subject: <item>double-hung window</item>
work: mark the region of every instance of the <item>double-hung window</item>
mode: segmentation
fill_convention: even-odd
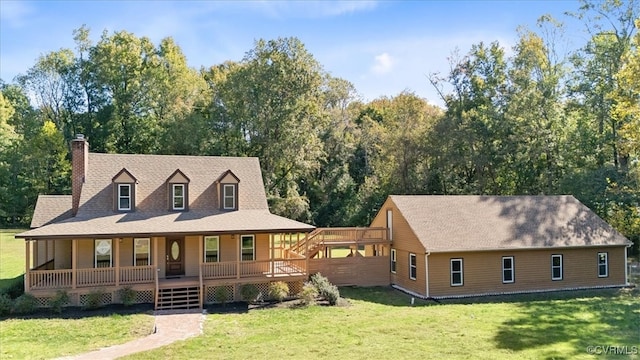
[[[562,280],[563,278],[563,256],[559,254],[553,254],[555,255],[551,255],[551,264],[552,280]]]
[[[151,265],[150,260],[150,238],[134,238],[134,266],[144,266]]]
[[[226,210],[231,210],[236,208],[236,185],[232,184],[224,184],[223,187],[223,208]]]
[[[598,277],[608,277],[608,253],[606,252],[599,252],[598,255]]]
[[[391,261],[390,268],[391,273],[396,273],[396,267],[397,263],[396,262],[396,249],[391,249],[390,260]]]
[[[117,187],[118,194],[117,203],[119,211],[127,211],[131,210],[131,199],[132,195],[131,188],[131,184],[118,184]]]
[[[450,286],[463,286],[463,259],[450,259]]]
[[[207,236],[203,238],[205,243],[204,245],[205,251],[205,255],[204,262],[208,263],[215,262],[220,262],[219,255],[219,236]]]
[[[184,210],[185,208],[185,185],[183,184],[172,184],[172,209],[175,210]]]
[[[254,235],[241,235],[241,247],[242,261],[255,261],[255,239]]]
[[[416,254],[410,253],[409,256],[409,275],[410,279],[415,280],[416,280],[417,276],[417,263]]]
[[[513,256],[509,256],[507,257],[502,257],[502,282],[505,283],[512,283],[515,281],[514,270],[514,260]]]
[[[94,242],[95,260],[94,264],[95,268],[99,268],[112,267],[112,239],[95,239]]]

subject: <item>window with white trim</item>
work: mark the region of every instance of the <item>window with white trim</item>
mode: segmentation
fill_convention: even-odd
[[[450,259],[450,286],[463,286],[463,259]]]
[[[255,239],[254,235],[241,235],[241,251],[242,261],[255,261]]]
[[[391,273],[396,273],[396,264],[397,266],[396,259],[396,249],[391,249],[390,259],[391,259],[390,269]]]
[[[132,200],[131,184],[118,184],[117,186],[118,196],[117,203],[119,211],[127,211],[131,210],[131,198]]]
[[[514,270],[514,257],[512,256],[508,256],[506,257],[502,257],[502,282],[505,283],[512,283],[515,281]]]
[[[236,185],[232,184],[224,184],[223,187],[223,209],[228,210],[237,208],[236,207]]]
[[[599,252],[598,255],[598,277],[608,277],[608,253],[606,252]]]
[[[393,239],[393,214],[392,210],[387,210],[386,216],[387,214],[386,224],[388,229],[388,233],[389,239],[391,242]]]
[[[205,252],[204,257],[204,263],[220,262],[219,255],[219,236],[204,236],[204,248]]]
[[[112,239],[94,239],[94,254],[95,252],[94,267],[97,268],[101,268],[112,267]]]
[[[555,255],[551,255],[551,264],[552,280],[562,280],[563,278],[563,256],[559,254],[553,254]]]
[[[144,266],[151,265],[150,260],[150,238],[134,238],[134,266]]]
[[[410,279],[415,280],[416,280],[417,274],[417,263],[416,254],[410,253],[409,256],[409,275]]]
[[[184,210],[185,208],[185,185],[183,184],[172,184],[172,209],[175,210]]]

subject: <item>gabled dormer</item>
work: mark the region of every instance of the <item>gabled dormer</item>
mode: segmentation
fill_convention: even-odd
[[[181,171],[178,168],[167,180],[168,208],[171,211],[188,211],[189,203],[189,187],[190,179]]]
[[[124,168],[112,178],[114,200],[114,210],[120,212],[131,212],[135,211],[135,203],[136,205],[135,196],[137,179],[125,168]]]
[[[219,209],[229,211],[238,210],[238,202],[239,184],[240,180],[231,170],[227,170],[216,180],[217,186],[217,191],[219,202]]]

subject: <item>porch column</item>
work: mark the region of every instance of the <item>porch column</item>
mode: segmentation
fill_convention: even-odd
[[[199,301],[200,309],[204,308],[203,307],[204,299],[204,287],[203,280],[202,271],[204,260],[204,236],[201,234],[198,238],[198,266],[199,276],[200,294]]]
[[[72,242],[72,288],[76,290],[77,284],[77,239],[73,239]]]
[[[232,236],[234,236],[236,240],[237,261],[237,279],[240,279],[241,263],[240,263],[242,256],[240,242],[240,234],[236,234]],[[254,247],[255,245],[255,238],[254,240]]]
[[[275,254],[274,250],[275,244],[275,236],[272,236],[274,235],[270,233],[269,235],[269,239],[271,248],[271,271],[272,277],[275,273]]]
[[[115,243],[114,249],[115,259],[115,286],[117,287],[119,286],[120,278],[120,247],[119,245],[122,240],[122,238],[116,238],[114,239]]]
[[[30,281],[30,248],[31,240],[25,240],[25,271],[24,286],[25,292],[28,292],[30,287],[29,285]]]
[[[155,265],[157,269],[158,267],[159,262],[158,259],[158,254],[157,237],[153,237],[152,239],[153,243],[153,254],[152,265]]]
[[[39,263],[39,253],[38,249],[39,245],[37,240],[32,243],[32,260],[33,264],[32,268],[33,268],[37,269],[40,264]]]
[[[49,262],[49,240],[45,240],[45,260],[44,258],[45,263]]]
[[[305,253],[304,251],[305,257],[305,267],[306,267],[305,271],[307,274],[308,276],[309,270],[309,262],[308,245],[309,239],[309,235],[308,231],[305,235],[305,241],[304,239],[305,247]],[[298,232],[297,237],[297,241],[299,244],[300,240],[300,232]]]

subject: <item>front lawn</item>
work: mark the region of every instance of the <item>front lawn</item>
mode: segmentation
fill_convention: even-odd
[[[25,242],[21,239],[15,239],[14,235],[23,231],[19,229],[0,229],[0,292],[4,289],[10,286],[21,278],[25,270]]]
[[[411,297],[388,288],[341,288],[342,295],[350,300],[351,306],[343,307],[316,306],[296,309],[274,308],[238,313],[208,314],[203,336],[183,341],[153,351],[132,355],[132,359],[182,358],[213,359],[281,358],[394,359],[434,358],[487,359],[597,358],[587,353],[587,346],[627,346],[630,353],[640,342],[640,290],[618,290],[586,291],[531,295],[515,297],[492,297],[477,299],[478,303],[451,301],[440,304],[418,300],[411,306]]]

